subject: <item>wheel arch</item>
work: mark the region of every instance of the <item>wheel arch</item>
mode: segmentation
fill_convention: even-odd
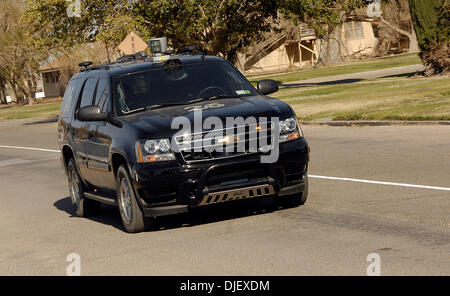
[[[111,156],[111,164],[114,177],[116,180],[118,168],[122,165],[124,165],[128,170],[130,172],[129,164],[127,158],[121,153],[117,152],[113,152]]]
[[[62,156],[64,168],[64,169],[67,174],[68,162],[71,160],[69,159],[74,159],[75,161],[75,157],[73,151],[71,147],[67,145],[64,145],[62,148]]]

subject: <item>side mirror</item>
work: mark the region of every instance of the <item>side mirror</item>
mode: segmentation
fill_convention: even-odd
[[[101,112],[101,111],[100,107],[92,105],[93,106],[86,106],[79,109],[78,114],[78,119],[81,121],[107,121],[108,117],[109,114],[105,112]]]
[[[266,79],[259,81],[257,85],[257,88],[260,94],[265,95],[271,94],[276,92],[279,90],[279,86],[277,82],[271,79]]]

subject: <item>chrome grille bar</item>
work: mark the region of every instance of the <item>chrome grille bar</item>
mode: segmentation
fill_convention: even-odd
[[[225,191],[208,193],[209,194],[204,195],[202,201],[198,204],[200,206],[215,204],[235,200],[251,198],[272,195],[276,193],[273,186],[269,184],[265,184],[263,185],[253,186]]]

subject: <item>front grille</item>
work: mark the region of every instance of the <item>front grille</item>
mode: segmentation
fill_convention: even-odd
[[[219,130],[212,130],[199,132],[176,137],[176,142],[179,147],[180,154],[185,162],[195,162],[240,156],[268,150],[272,143],[272,131],[270,121],[258,124],[236,126]]]
[[[261,185],[231,190],[216,192],[209,193],[203,196],[203,198],[199,204],[199,206],[209,205],[228,201],[244,199],[258,197],[267,196],[275,194],[275,190],[273,186],[268,184],[263,184],[265,185]]]

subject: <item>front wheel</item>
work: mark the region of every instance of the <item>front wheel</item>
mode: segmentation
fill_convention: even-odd
[[[128,233],[133,233],[141,232],[145,230],[145,222],[143,213],[137,201],[127,168],[123,165],[118,168],[117,174],[117,200],[122,221],[125,228]]]
[[[72,203],[76,216],[81,217],[97,216],[100,213],[101,205],[99,202],[92,200],[84,198],[85,187],[80,178],[75,165],[75,161],[71,158],[67,166],[68,170],[68,178],[69,190]]]

